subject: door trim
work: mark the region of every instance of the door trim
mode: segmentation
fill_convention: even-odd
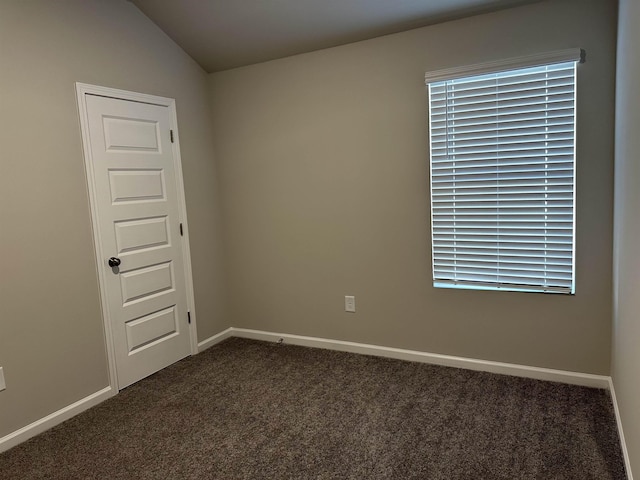
[[[187,303],[187,308],[190,313],[191,322],[189,328],[191,356],[198,353],[196,318],[189,236],[181,158],[180,152],[175,99],[98,86],[77,82],[75,86],[82,139],[84,163],[86,175],[94,243],[96,273],[98,278],[105,339],[105,345],[108,361],[110,384],[114,391],[118,392],[118,384],[115,354],[115,348],[108,304],[105,297],[106,293],[106,271],[103,260],[107,256],[104,251],[99,232],[99,228],[95,179],[90,144],[88,113],[86,99],[86,95],[94,95],[168,107],[170,111],[170,117],[171,127],[174,133],[174,142],[172,146],[177,185],[178,205],[180,216],[179,220],[183,226],[182,245]]]

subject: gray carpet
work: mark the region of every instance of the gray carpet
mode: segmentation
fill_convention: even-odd
[[[431,479],[435,480],[546,479],[626,479],[609,392],[601,390],[323,350],[237,339],[230,339],[197,356],[182,361],[122,391],[119,395],[0,456],[0,479],[18,479]]]

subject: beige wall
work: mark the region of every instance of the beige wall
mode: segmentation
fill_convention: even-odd
[[[617,84],[616,103],[615,207],[614,248],[614,299],[612,375],[623,425],[623,429],[633,471],[640,476],[640,242],[640,108],[640,93],[638,89],[640,82],[640,57],[637,52],[640,47],[640,32],[637,25],[640,20],[640,4],[635,0],[622,0],[620,4],[619,21]]]
[[[217,204],[218,191],[211,136],[207,74],[130,3],[122,0],[1,1],[0,7],[0,142],[2,146],[0,180],[0,250],[3,256],[0,298],[0,366],[4,367],[7,389],[0,393],[0,437],[101,389],[108,384],[104,342],[74,83],[78,81],[176,98],[191,241],[199,336],[202,340],[226,327]]]
[[[354,341],[484,359],[601,374],[609,374],[611,328],[613,120],[616,18],[616,3],[606,0],[555,0],[443,24],[211,75],[214,136],[222,192],[226,255],[229,267],[230,316],[233,326]],[[436,289],[431,284],[426,91],[423,81],[424,71],[555,50],[578,46],[587,50],[588,62],[579,67],[577,171],[577,292],[575,296]],[[357,314],[344,313],[343,297],[356,295]]]

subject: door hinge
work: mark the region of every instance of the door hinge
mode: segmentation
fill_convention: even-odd
[[[187,313],[188,319],[188,323],[191,324],[191,318],[189,310]]]
[[[179,227],[180,234],[181,236],[185,235],[183,233],[183,224],[181,223],[180,222]]]
[[[174,143],[174,134],[173,130],[170,130],[170,137],[171,143]]]

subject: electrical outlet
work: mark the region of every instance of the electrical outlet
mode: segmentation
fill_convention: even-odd
[[[6,388],[6,387],[4,376],[3,369],[4,368],[0,367],[0,391],[5,390]]]
[[[356,309],[355,300],[355,296],[345,296],[345,311],[348,312],[355,313]]]

